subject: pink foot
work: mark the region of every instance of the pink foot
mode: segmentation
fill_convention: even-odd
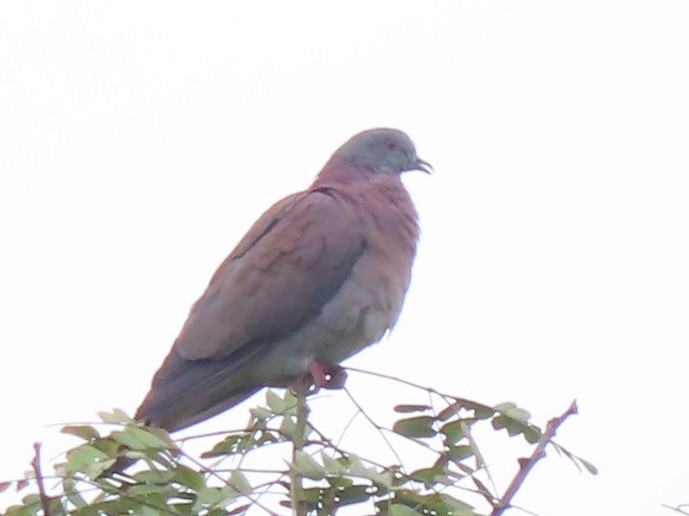
[[[313,381],[313,388],[312,393],[317,392],[320,388],[331,389],[339,389],[343,388],[347,377],[346,371],[338,365],[334,365],[322,360],[314,360],[308,364],[308,370]]]

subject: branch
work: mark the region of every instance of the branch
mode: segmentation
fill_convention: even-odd
[[[40,451],[41,445],[39,442],[35,442],[33,446],[35,454],[31,462],[32,467],[34,471],[39,492],[39,496],[43,510],[45,516],[51,516],[50,503],[50,498],[46,493],[43,481],[40,464]]]
[[[294,516],[306,516],[305,504],[303,502],[304,495],[303,490],[301,473],[297,471],[296,466],[297,457],[298,453],[302,451],[305,445],[305,438],[307,425],[308,407],[306,403],[306,396],[308,392],[308,385],[306,390],[303,385],[298,384],[294,389],[297,399],[297,418],[296,425],[293,436],[293,442],[292,463],[290,467],[290,490],[291,504]]]
[[[533,453],[529,459],[519,459],[520,468],[517,474],[514,478],[503,496],[492,512],[490,516],[501,516],[506,509],[510,508],[512,499],[520,488],[526,477],[537,462],[545,456],[545,449],[556,433],[559,426],[570,416],[577,413],[577,408],[576,401],[573,401],[567,410],[559,417],[554,418],[548,421],[546,428]]]
[[[681,504],[675,507],[664,504],[663,503],[662,507],[673,511],[683,515],[689,515],[689,512],[687,512],[689,509],[689,504]]]

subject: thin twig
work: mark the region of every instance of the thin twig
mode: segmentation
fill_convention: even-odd
[[[536,448],[529,459],[519,459],[520,469],[508,487],[505,493],[493,510],[490,516],[501,516],[506,509],[510,508],[512,499],[520,488],[529,473],[536,463],[545,456],[545,449],[548,444],[555,435],[559,426],[570,416],[577,413],[577,408],[576,401],[573,401],[569,407],[561,416],[549,420]]]
[[[352,402],[358,410],[364,417],[379,433],[389,449],[395,457],[399,465],[403,468],[403,463],[401,458],[389,440],[386,436],[384,432],[384,428],[377,424],[368,414],[358,402],[351,393],[345,386],[344,390]]]
[[[40,466],[40,453],[41,443],[36,441],[33,445],[34,451],[34,457],[31,463],[36,478],[42,509],[43,507],[44,516],[51,516],[50,503],[50,499],[46,493]]]
[[[683,515],[689,515],[689,504],[681,504],[673,507],[665,504],[663,504],[662,507],[673,511]]]
[[[469,404],[473,406],[492,411],[494,411],[494,408],[471,400],[444,393],[433,388],[425,386],[397,377],[383,373],[380,373],[352,367],[346,367],[345,370],[377,377],[389,380],[421,390],[423,390],[441,397],[455,402]]]
[[[210,468],[204,465],[201,461],[196,459],[179,448],[181,455],[194,464],[202,471],[210,476],[215,477],[226,485],[233,488],[238,492],[238,496],[242,496],[246,498],[256,505],[264,510],[269,514],[275,514],[262,504],[261,504],[259,500],[250,493],[244,493],[236,486],[231,483],[231,477],[225,478],[219,474],[218,470],[214,468]]]

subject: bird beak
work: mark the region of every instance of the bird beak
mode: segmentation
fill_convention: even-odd
[[[433,170],[433,168],[431,164],[419,158],[417,158],[416,163],[416,170],[419,170],[427,174],[431,174]]]

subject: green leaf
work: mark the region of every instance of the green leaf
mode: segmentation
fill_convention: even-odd
[[[251,409],[250,410],[253,422],[249,424],[251,425],[259,422],[264,421],[274,415],[271,411],[264,407],[256,407]]]
[[[402,404],[397,405],[392,409],[396,412],[400,413],[423,412],[427,411],[432,409],[432,407],[428,405],[403,404]]]
[[[62,486],[66,497],[77,509],[86,507],[88,505],[85,499],[81,495],[76,486],[77,484],[73,478],[64,478],[62,482]]]
[[[174,479],[180,484],[188,487],[194,490],[200,490],[205,484],[202,474],[193,470],[188,467],[180,464],[174,471]]]
[[[326,472],[328,476],[337,476],[344,475],[348,469],[348,465],[346,459],[343,458],[335,459],[323,453],[321,456],[324,466]]]
[[[117,442],[124,445],[133,450],[156,450],[177,449],[174,445],[151,432],[145,429],[133,426],[127,426],[124,430],[112,432],[112,438]]]
[[[396,421],[393,427],[393,431],[401,435],[408,437],[418,438],[431,437],[437,434],[437,431],[432,428],[435,422],[435,418],[428,416],[419,416],[412,418],[404,419]]]
[[[280,433],[294,440],[296,428],[296,423],[291,416],[283,416],[279,429]]]
[[[367,467],[358,456],[353,454],[349,456],[349,472],[350,476],[356,476],[368,479],[375,483],[379,484],[387,489],[391,488],[395,479],[392,470],[380,471],[374,467]]]
[[[455,460],[461,460],[465,459],[474,455],[474,449],[469,445],[460,445],[458,446],[450,446],[448,451],[448,455],[450,459]]]
[[[467,400],[460,399],[454,402],[440,412],[437,416],[439,420],[446,420],[455,415],[459,414],[462,409],[469,411],[474,413],[474,417],[478,419],[486,419],[490,417],[494,414],[494,410],[491,407]]]
[[[421,468],[416,470],[409,474],[411,478],[420,482],[428,486],[432,485],[436,480],[438,476],[444,475],[444,470],[434,467],[429,468]]]
[[[175,491],[173,487],[167,484],[159,485],[161,484],[140,483],[134,485],[130,487],[126,490],[127,495],[132,496],[147,496],[153,494],[159,494],[166,495],[173,494]]]
[[[511,402],[505,402],[495,406],[494,409],[498,412],[515,420],[526,424],[530,418],[530,413],[524,409],[518,407],[515,403]]]
[[[295,454],[294,461],[291,466],[296,472],[308,478],[316,480],[322,479],[326,476],[324,467],[322,466],[308,454],[301,450],[297,450]]]
[[[133,476],[139,483],[167,484],[175,478],[176,470],[166,470],[162,471],[154,470],[145,470],[134,473]]]
[[[252,492],[253,490],[251,485],[247,478],[241,470],[234,469],[231,474],[229,483],[232,488],[238,492],[243,494],[247,494]]]
[[[67,452],[67,456],[68,464],[74,469],[82,470],[95,463],[104,461],[110,458],[104,452],[90,445],[82,445]]]
[[[60,431],[63,433],[73,435],[78,437],[84,440],[89,441],[100,437],[100,435],[92,426],[84,425],[69,425],[64,427]]]
[[[222,504],[229,503],[232,499],[236,497],[236,491],[230,487],[218,488],[203,487],[197,491],[197,504],[215,506]]]
[[[122,409],[115,408],[112,412],[102,411],[97,413],[98,415],[104,423],[123,424],[136,424],[136,421],[129,417]]]
[[[457,414],[465,407],[462,403],[457,401],[451,404],[440,412],[437,416],[439,420],[444,421]]]
[[[220,442],[215,444],[211,450],[201,454],[201,458],[209,458],[227,455],[231,455],[243,452],[246,448],[246,443],[251,439],[251,435],[248,433],[240,433],[238,434],[232,434],[228,436]]]
[[[373,496],[375,491],[372,492],[372,487],[368,485],[356,484],[337,491],[336,505],[339,507],[368,501]]]
[[[418,516],[423,514],[416,511],[405,505],[401,504],[394,503],[389,505],[387,509],[387,516]]]
[[[118,443],[110,438],[100,438],[94,440],[90,443],[93,447],[101,451],[106,454],[109,458],[113,458],[117,457],[119,449]]]
[[[493,418],[491,422],[495,430],[505,429],[510,436],[523,435],[526,440],[531,444],[536,444],[539,440],[541,435],[539,431],[529,425],[502,414]]]
[[[286,409],[289,408],[286,404],[284,399],[271,389],[266,390],[266,402],[269,408],[274,412],[278,414],[283,414]]]
[[[453,514],[453,516],[474,516],[477,514],[474,510],[474,507],[468,504],[449,495],[445,494],[440,494],[439,497],[442,501],[447,510]]]
[[[446,441],[450,444],[454,444],[463,439],[467,437],[468,430],[467,426],[465,422],[461,420],[455,420],[441,426],[440,431],[442,433],[446,436]]]

